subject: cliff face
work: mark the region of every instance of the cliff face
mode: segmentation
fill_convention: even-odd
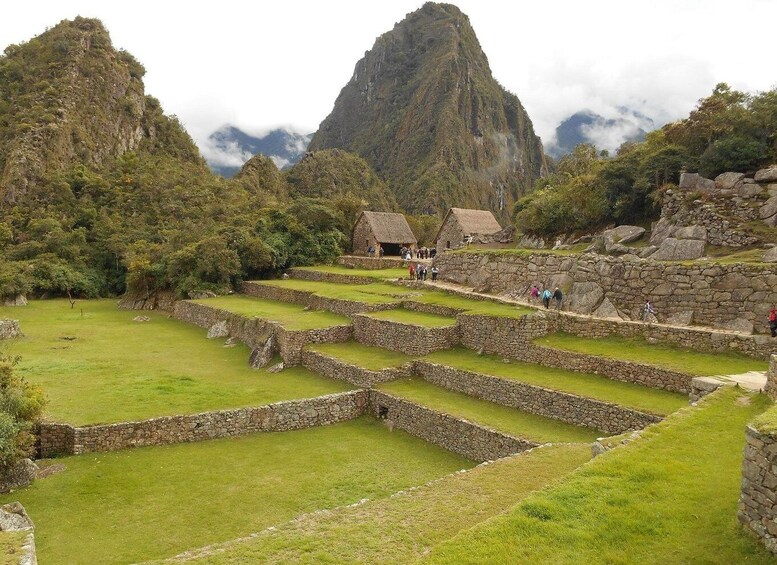
[[[516,198],[530,188],[534,180],[547,172],[541,140],[534,134],[532,123],[517,97],[503,89],[492,76],[487,59],[466,16],[453,5],[428,3],[377,39],[372,49],[357,63],[353,76],[337,98],[333,111],[322,123],[308,149],[343,148],[362,155],[390,185],[401,206],[411,213],[444,213],[449,206],[487,208],[504,217]]]
[[[146,70],[129,53],[114,50],[107,32],[99,21],[77,17],[72,21],[66,20],[25,44],[9,46],[0,60],[0,203],[14,204],[49,175],[63,170],[76,163],[99,167],[108,159],[145,146],[151,152],[161,147],[167,152],[190,161],[201,161],[198,151],[189,137],[176,121],[165,118],[156,99],[145,96],[142,78]]]

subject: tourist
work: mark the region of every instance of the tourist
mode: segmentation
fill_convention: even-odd
[[[423,266],[421,263],[417,263],[419,264],[416,267],[416,272],[417,280],[419,280],[420,281],[422,277]]]
[[[369,245],[368,252],[369,257],[374,257],[374,247]]]
[[[553,298],[554,298],[556,302],[556,307],[558,311],[559,309],[560,311],[563,298],[563,296],[562,292],[559,287],[556,287],[553,294]]]
[[[643,322],[649,322],[655,318],[655,310],[648,299],[645,304],[643,311]]]
[[[435,266],[433,266],[431,270],[432,280],[433,282],[437,280],[438,272],[439,274],[439,269]]]
[[[769,314],[769,324],[771,332],[771,337],[777,337],[777,311],[774,306],[773,306]]]
[[[435,249],[437,248],[432,248],[430,252],[430,258],[433,259],[435,258],[437,250]]]
[[[409,266],[409,276],[410,280],[413,280],[415,277],[415,265],[411,262]]]
[[[540,294],[540,290],[536,284],[532,286],[530,293],[530,302],[533,302],[539,299]]]
[[[378,250],[379,254],[379,257],[382,258],[384,257],[384,248],[381,247],[383,246],[379,246]]]
[[[422,280],[425,281],[427,280],[427,267],[424,265],[422,268]]]
[[[549,308],[550,301],[553,295],[552,294],[549,289],[545,289],[542,294],[541,296],[544,307],[547,309]]]

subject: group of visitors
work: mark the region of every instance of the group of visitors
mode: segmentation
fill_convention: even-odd
[[[426,265],[421,263],[415,264],[411,263],[409,267],[409,280],[426,281],[429,273],[431,273],[432,281],[436,281],[439,273],[438,267],[432,266],[430,270]]]
[[[436,248],[432,248],[430,249],[426,247],[416,248],[415,254],[417,259],[433,259],[436,255]]]
[[[375,257],[376,253],[376,251],[375,247],[369,245],[368,252],[369,257]],[[377,249],[377,253],[380,258],[383,258],[384,254],[384,251],[383,247],[379,245]]]
[[[540,299],[547,310],[550,306],[551,300],[555,299],[556,309],[560,310],[562,306],[563,294],[559,287],[556,287],[552,293],[549,288],[545,288],[542,292],[536,284],[532,286],[530,293],[530,302]]]

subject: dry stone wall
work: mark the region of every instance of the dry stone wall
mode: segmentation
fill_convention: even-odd
[[[764,390],[765,390],[769,397],[773,400],[777,401],[777,355],[771,355],[769,359],[769,367],[767,373],[767,382]]]
[[[488,288],[490,292],[526,297],[532,285],[537,284],[552,288],[558,285],[565,293],[565,307],[573,312],[640,321],[645,301],[649,299],[656,310],[659,321],[675,318],[686,318],[688,323],[725,328],[754,329],[766,334],[769,307],[777,301],[777,266],[766,265],[660,262],[637,258],[609,257],[593,254],[562,256],[545,253],[517,254],[498,254],[485,252],[447,252],[435,258],[442,279],[474,287]]]
[[[403,367],[387,368],[375,371],[356,366],[318,352],[307,350],[303,350],[301,358],[303,366],[317,373],[330,378],[346,381],[363,388],[370,388],[376,384],[413,376],[413,364],[409,363]]]
[[[373,258],[365,256],[346,255],[338,257],[337,263],[344,266],[354,268],[361,268],[375,270],[389,268],[397,268],[406,266],[406,262],[400,258],[394,257]]]
[[[506,406],[580,426],[584,426],[612,434],[618,434],[631,430],[641,429],[652,423],[662,421],[661,417],[609,403],[524,383],[514,380],[485,375],[426,362],[417,362],[415,371],[427,381],[445,388]]]
[[[260,298],[299,304],[314,310],[326,310],[340,315],[350,316],[356,313],[394,309],[400,307],[400,302],[380,303],[364,303],[352,300],[337,299],[320,296],[310,292],[250,282],[244,282],[242,289],[243,293]]]
[[[777,433],[761,431],[751,426],[747,426],[742,473],[741,494],[739,502],[738,520],[747,528],[756,534],[771,552],[777,554]]]
[[[375,417],[385,419],[390,426],[403,430],[424,440],[476,461],[492,460],[536,447],[538,444],[514,437],[425,407],[380,391],[370,390],[368,412]]]
[[[363,344],[381,347],[415,356],[422,356],[438,350],[451,348],[459,343],[459,334],[457,325],[442,327],[426,327],[392,321],[375,319],[367,315],[355,315],[353,318],[354,336],[356,340]]]
[[[320,282],[329,282],[349,284],[367,284],[373,281],[366,277],[341,273],[333,273],[321,271],[314,271],[305,269],[293,268],[286,272],[291,278],[305,280]]]
[[[5,339],[10,339],[21,335],[19,323],[17,320],[0,320],[0,340]]]
[[[261,348],[269,339],[273,339],[278,351],[286,364],[295,365],[300,362],[302,349],[305,345],[313,343],[338,343],[350,340],[354,332],[351,325],[333,326],[334,327],[306,330],[287,330],[277,323],[256,318],[251,319],[203,304],[184,301],[178,301],[172,314],[176,319],[208,329],[219,323],[225,322],[226,334],[236,338],[252,348]]]
[[[64,424],[40,424],[40,457],[59,455],[111,451],[136,447],[198,441],[244,435],[249,433],[286,431],[331,424],[359,417],[365,413],[367,404],[367,391],[351,391],[308,399],[285,401],[263,406],[157,418],[141,421],[81,427],[75,427]]]

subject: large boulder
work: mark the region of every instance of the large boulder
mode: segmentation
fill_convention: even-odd
[[[623,244],[635,241],[641,238],[644,234],[646,230],[642,227],[630,225],[622,225],[606,231],[603,234],[606,245],[609,240],[613,243],[619,243]]]
[[[679,183],[679,188],[692,190],[696,190],[697,183],[700,177],[699,173],[689,173],[685,172],[681,173]]]
[[[648,258],[655,260],[673,260],[677,261],[698,259],[704,255],[705,241],[691,239],[681,240],[674,238],[666,238],[657,251]]]
[[[666,318],[666,323],[672,325],[680,325],[687,326],[692,323],[693,315],[693,311],[681,311],[672,314]]]
[[[267,366],[273,358],[276,350],[274,337],[271,334],[266,341],[261,345],[253,349],[249,358],[249,364],[251,368],[261,368]]]
[[[676,229],[673,237],[677,239],[686,239],[701,240],[706,242],[708,238],[707,229],[702,226],[694,225]]]
[[[777,165],[773,165],[768,168],[759,170],[755,174],[754,181],[761,183],[765,183],[777,181]]]
[[[527,235],[523,235],[517,245],[517,247],[521,248],[534,249],[542,249],[546,247],[546,243],[544,239],[539,237],[535,237]]]
[[[661,217],[658,222],[654,223],[652,226],[650,241],[650,245],[660,245],[666,238],[671,237],[675,228],[674,224],[665,217]]]
[[[759,209],[759,218],[765,221],[768,225],[775,226],[777,223],[777,196],[773,196],[766,201]]]
[[[508,243],[512,243],[514,239],[515,229],[514,225],[510,224],[492,236],[495,242],[504,244]]]
[[[754,330],[754,326],[753,322],[743,318],[736,318],[720,324],[722,328],[744,333],[748,334],[752,334]]]
[[[568,299],[567,303],[571,311],[586,314],[590,314],[601,304],[604,297],[604,290],[599,284],[592,282],[577,282],[572,285],[571,291],[568,294]]]
[[[207,334],[207,338],[210,339],[228,337],[229,333],[226,320],[223,320],[212,325],[209,329]]]
[[[649,245],[640,251],[638,257],[641,258],[646,258],[648,257],[658,250],[659,246],[655,245]]]
[[[605,296],[598,308],[593,311],[593,315],[600,318],[616,319],[621,320],[622,318],[619,313],[617,309],[607,297]]]
[[[762,261],[765,262],[772,263],[777,262],[777,245],[765,251],[762,257]]]
[[[714,180],[717,188],[723,190],[727,190],[734,189],[737,183],[744,177],[744,173],[730,172],[726,172],[717,176]]]
[[[8,297],[4,298],[3,303],[4,306],[26,306],[28,303],[25,295],[19,294],[12,297]]]
[[[0,493],[6,493],[10,491],[25,487],[31,484],[37,476],[39,468],[31,459],[26,458],[17,461],[11,465],[0,474]]]

